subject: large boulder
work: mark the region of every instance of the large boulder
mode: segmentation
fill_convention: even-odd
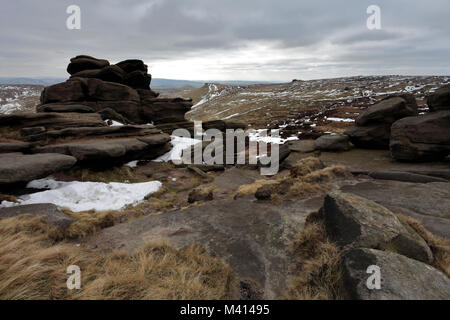
[[[349,137],[349,139],[353,145],[360,148],[375,149],[389,149],[390,129],[391,124],[374,124],[376,125],[360,126],[354,126],[343,133]]]
[[[450,154],[450,110],[435,112],[423,116],[413,117],[409,117],[399,120],[393,124],[391,130],[390,147],[392,155],[395,159],[405,161],[423,161],[438,160],[443,158]]]
[[[124,79],[125,73],[122,69],[115,65],[111,65],[105,67],[101,69],[90,70],[86,70],[78,72],[72,75],[71,78],[75,77],[86,78],[96,78],[105,81],[110,82],[123,83]]]
[[[394,96],[381,101],[378,103],[368,108],[357,117],[355,121],[358,126],[362,126],[373,123],[386,123],[391,124],[397,120],[405,117],[418,115],[417,104],[414,97],[412,101],[408,104],[407,100],[399,96]]]
[[[315,145],[316,149],[323,151],[346,151],[350,149],[349,141],[349,137],[347,135],[341,134],[336,134],[332,135],[324,135],[315,140]]]
[[[312,152],[316,150],[315,141],[313,140],[294,140],[296,141],[292,141],[288,142],[288,145],[291,151],[294,152],[308,153]]]
[[[21,183],[45,177],[53,173],[67,169],[71,167],[76,163],[77,159],[71,156],[54,153],[47,153],[27,155],[20,153],[7,153],[3,154],[0,154],[0,184],[6,184]]]
[[[392,212],[409,216],[418,220],[430,231],[443,237],[450,238],[450,183],[437,182],[424,184],[420,183],[413,183],[385,180],[375,180],[358,183],[354,185],[346,185],[341,188],[342,192],[351,193],[369,199],[387,208]]]
[[[68,81],[60,83],[44,88],[41,94],[41,103],[46,104],[56,102],[70,102],[83,101],[87,99],[86,93],[82,81]]]
[[[90,100],[99,101],[132,101],[138,103],[140,102],[140,98],[137,91],[127,86],[116,83],[103,81],[98,79],[88,79],[87,83],[88,97]]]
[[[135,89],[145,89],[149,90],[150,85],[151,81],[151,76],[145,72],[140,70],[136,70],[134,71],[129,73],[124,76],[124,84]]]
[[[424,240],[415,232],[410,227],[405,225],[398,219],[396,215],[384,207],[370,200],[349,193],[345,193],[338,191],[333,191],[326,195],[321,214],[323,215],[327,231],[331,238],[344,248],[356,248],[360,247],[391,250],[417,260],[429,263],[433,261],[433,257],[430,249]]]
[[[62,211],[60,208],[53,204],[47,203],[40,204],[36,204],[15,206],[10,207],[0,208],[0,219],[3,219],[23,215],[27,215],[33,217],[39,216],[43,218],[47,223],[56,227],[59,231],[63,232],[72,224],[74,220]]]
[[[156,124],[165,123],[170,123],[181,122],[185,121],[185,113],[189,111],[192,106],[192,102],[187,100],[177,98],[173,99],[168,98],[162,99],[147,98],[141,101],[142,109],[142,118],[149,122],[151,121]]]
[[[414,96],[407,94],[402,95],[390,96],[369,107],[358,116],[356,120],[356,126],[343,133],[349,136],[351,142],[356,146],[360,148],[381,149],[389,149],[389,142],[391,126],[396,120],[406,117],[418,115],[418,107]]]
[[[431,111],[449,110],[450,108],[450,84],[447,84],[439,89],[428,97],[427,99],[427,103],[430,110]]]
[[[450,279],[442,272],[426,264],[392,252],[361,248],[359,249],[353,249],[345,253],[342,260],[343,264],[343,287],[348,299],[371,300],[450,300]],[[371,274],[367,272],[368,268],[374,266],[379,268],[381,278],[380,289],[373,288],[371,290],[367,284],[370,280]]]
[[[80,55],[73,58],[71,58],[70,63],[67,68],[67,72],[72,75],[78,72],[86,70],[99,69],[100,69],[109,65],[109,61],[101,59],[97,59],[93,57],[84,55]]]
[[[128,59],[130,60],[125,60],[120,62],[115,65],[119,67],[126,73],[130,73],[134,71],[141,71],[146,72],[148,71],[148,67],[144,63],[142,60],[134,59]]]

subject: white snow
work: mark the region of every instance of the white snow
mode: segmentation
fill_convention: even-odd
[[[74,212],[78,212],[90,210],[102,211],[109,210],[118,210],[122,209],[128,205],[136,205],[148,195],[158,191],[162,185],[160,181],[155,181],[139,183],[118,183],[112,182],[108,183],[92,182],[81,182],[77,181],[69,182],[56,181],[52,179],[41,179],[32,181],[26,186],[30,188],[43,189],[51,189],[44,191],[21,196],[18,203],[3,201],[0,206],[3,207],[41,203],[52,203],[61,207],[67,208]]]
[[[137,167],[138,161],[140,160],[136,160],[129,162],[124,165],[127,166],[131,168],[133,168]]]
[[[124,126],[124,124],[116,121],[107,119],[106,121],[105,119],[105,122],[107,125],[110,120],[112,123],[110,126]]]
[[[185,137],[171,136],[171,143],[173,147],[170,151],[154,160],[152,161],[159,162],[166,162],[176,160],[181,160],[182,158],[182,151],[198,143],[202,142],[199,140]]]
[[[330,117],[325,117],[326,120],[338,122],[354,122],[355,120],[350,118],[346,118]]]
[[[299,140],[299,138],[295,136],[284,139],[280,137],[272,137],[270,134],[271,131],[266,129],[259,129],[257,130],[250,131],[248,132],[249,140],[251,141],[264,142],[270,144],[270,143],[277,144],[283,144],[289,141],[295,140]]]

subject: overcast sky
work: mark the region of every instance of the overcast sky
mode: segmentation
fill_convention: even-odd
[[[0,0],[0,77],[67,77],[66,68],[69,58],[82,53],[107,59],[114,63],[127,58],[138,58],[146,62],[153,77],[198,80],[257,80],[284,81],[358,75],[400,74],[411,75],[450,75],[450,0],[312,0],[140,0]],[[67,7],[74,4],[81,8],[81,30],[66,29]],[[368,6],[374,4],[381,8],[381,30],[369,30],[366,25]]]

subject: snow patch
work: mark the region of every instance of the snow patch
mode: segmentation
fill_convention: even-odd
[[[148,195],[156,192],[161,188],[162,183],[158,181],[145,182],[141,183],[118,183],[112,182],[108,183],[92,182],[81,182],[77,181],[69,182],[56,181],[52,179],[40,179],[29,182],[27,188],[44,189],[51,189],[44,191],[21,196],[18,203],[3,201],[0,205],[0,207],[7,207],[17,205],[23,205],[41,203],[51,203],[64,208],[67,208],[74,212],[78,212],[92,210],[100,211],[113,210],[120,210],[129,205],[136,205],[144,199]]]
[[[177,160],[181,160],[182,158],[182,151],[185,149],[189,148],[194,145],[202,142],[199,140],[185,137],[171,136],[171,143],[173,147],[170,151],[154,160],[152,161],[159,162],[165,162]]]

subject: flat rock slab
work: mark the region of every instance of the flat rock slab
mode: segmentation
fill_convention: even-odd
[[[286,288],[286,280],[288,276],[291,242],[303,227],[307,216],[312,212],[317,211],[323,203],[323,197],[274,205],[266,202],[260,203],[247,199],[211,201],[204,205],[183,210],[168,212],[155,216],[147,217],[105,229],[85,242],[86,247],[102,250],[121,249],[129,252],[149,242],[165,241],[178,248],[195,243],[199,243],[207,247],[211,253],[221,258],[233,268],[241,279],[251,279],[258,282],[264,292],[264,298],[273,298],[280,297]]]
[[[399,213],[410,216],[419,220],[430,231],[434,233],[445,237],[450,238],[450,183],[437,182],[433,183],[422,184],[384,180],[377,180],[359,183],[355,185],[346,185],[341,188],[342,191],[352,193],[371,200],[384,206],[395,213]]]
[[[370,300],[446,300],[450,299],[450,279],[442,272],[426,264],[395,253],[370,249],[353,249],[346,253],[343,258],[343,279],[344,287],[349,299]],[[369,289],[367,285],[367,281],[370,276],[367,272],[368,266],[376,266],[380,268],[381,281],[380,285],[380,289]]]
[[[398,162],[392,159],[390,152],[387,150],[381,150],[361,149],[355,148],[344,153],[325,152],[321,151],[320,159],[326,166],[337,165],[345,165],[349,171],[381,171],[394,170],[412,172],[421,174],[434,175],[431,173],[440,170],[449,170],[449,163],[442,162],[412,163]]]
[[[314,140],[298,140],[296,141],[292,141],[288,142],[289,149],[293,152],[309,153],[314,151],[316,148]]]
[[[6,153],[21,152],[28,151],[30,148],[31,147],[29,143],[17,142],[1,142],[0,145],[0,153]]]
[[[8,218],[23,215],[29,215],[34,217],[38,216],[43,217],[45,221],[49,224],[55,226],[59,230],[63,232],[69,227],[74,220],[63,212],[62,212],[60,208],[53,204],[44,203],[42,204],[38,204],[24,205],[4,208],[0,208],[0,219]]]
[[[46,153],[27,155],[20,153],[6,153],[4,154],[0,154],[0,184],[8,184],[26,182],[45,177],[53,173],[70,168],[76,163],[77,159],[71,156],[54,153]]]
[[[427,175],[420,174],[408,172],[396,171],[372,171],[367,174],[374,179],[389,180],[418,183],[442,182],[449,182],[449,180],[443,178],[435,177]]]
[[[38,149],[37,152],[42,152],[46,153],[50,152],[74,156],[79,161],[83,161],[87,162],[92,161],[105,160],[109,159],[114,160],[131,158],[138,159],[154,159],[168,150],[164,149],[165,144],[161,145],[152,146],[136,138],[123,138],[119,139],[112,139],[84,140],[73,142],[45,146]],[[161,138],[159,135],[157,139]]]

